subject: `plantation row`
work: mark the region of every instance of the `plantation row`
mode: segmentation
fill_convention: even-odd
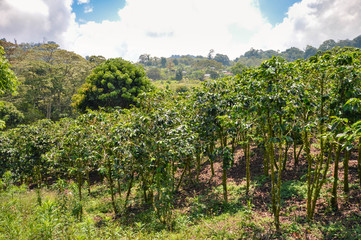
[[[228,202],[227,185],[227,172],[232,168],[236,149],[241,147],[246,163],[246,194],[249,194],[252,149],[260,149],[264,156],[263,169],[266,176],[270,175],[272,207],[276,229],[280,227],[282,173],[290,161],[297,166],[303,156],[307,162],[307,220],[312,221],[321,189],[325,183],[330,165],[334,165],[332,194],[330,200],[333,209],[337,211],[338,168],[343,154],[344,177],[343,188],[346,195],[349,191],[348,168],[351,150],[358,149],[358,173],[361,178],[361,50],[352,48],[337,48],[307,59],[290,63],[278,57],[263,62],[260,67],[246,70],[234,77],[207,81],[201,87],[182,95],[175,95],[169,92],[153,92],[140,95],[138,108],[107,111],[91,111],[75,119],[63,119],[57,122],[43,120],[31,125],[23,125],[2,133],[0,137],[0,175],[11,173],[15,182],[29,184],[39,188],[58,179],[72,180],[77,184],[80,207],[82,200],[82,190],[86,185],[91,192],[91,178],[99,177],[107,186],[111,194],[112,209],[116,215],[128,207],[130,201],[152,207],[162,222],[167,222],[171,217],[175,194],[183,190],[185,179],[198,183],[201,166],[208,160],[214,176],[214,161],[222,162],[222,181],[224,202]],[[124,198],[125,206],[119,206],[117,198]],[[287,152],[293,148],[293,158],[289,160]],[[311,151],[313,143],[318,145],[318,151]]]

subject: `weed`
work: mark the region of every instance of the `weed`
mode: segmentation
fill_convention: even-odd
[[[307,187],[306,183],[301,181],[295,180],[290,180],[292,181],[287,181],[282,184],[281,189],[281,198],[284,200],[295,198],[305,199],[307,195]]]

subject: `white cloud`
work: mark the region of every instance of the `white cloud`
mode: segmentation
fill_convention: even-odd
[[[295,4],[289,9],[287,18],[280,24],[271,29],[265,31],[261,31],[251,40],[260,47],[266,48],[283,49],[293,46],[298,47],[302,49],[309,45],[317,47],[324,41],[330,39],[339,40],[348,39],[352,39],[361,34],[361,0],[305,0]]]
[[[25,0],[12,0],[10,1],[6,1],[9,7],[13,8],[25,13],[36,14],[47,14],[48,8],[46,4],[40,0],[31,0],[33,1]]]
[[[20,42],[40,42],[45,38],[49,40],[56,41],[60,43],[63,42],[63,35],[67,30],[71,23],[72,15],[70,7],[72,0],[31,0],[33,1],[25,0],[0,0],[0,36],[11,40],[15,38]]]
[[[78,0],[77,3],[78,5],[83,4],[87,4],[91,1],[89,0]]]
[[[127,0],[126,6],[118,12],[121,20],[117,21],[89,22],[81,24],[75,22],[75,17],[70,8],[72,0],[31,0],[37,3],[38,8],[25,7],[27,0],[0,0],[0,35],[9,39],[16,38],[21,41],[34,42],[41,41],[43,37],[59,42],[63,48],[71,50],[83,55],[102,55],[106,57],[122,57],[126,59],[136,61],[140,54],[147,53],[159,57],[180,54],[206,55],[211,48],[217,53],[227,54],[231,58],[237,57],[252,47],[266,49],[283,50],[292,46],[304,48],[308,45],[319,46],[324,40],[331,39],[338,40],[347,38],[352,39],[361,34],[361,0],[304,0],[291,6],[283,22],[273,27],[262,15],[259,9],[258,0],[161,0]],[[87,3],[89,0],[78,0],[78,3]]]
[[[84,11],[84,13],[89,13],[93,12],[93,7],[89,6],[85,6]]]
[[[87,54],[97,53],[102,53],[107,57],[123,56],[128,59],[136,60],[143,53],[149,53],[155,56],[169,56],[173,54],[183,54],[206,55],[210,49],[214,49],[218,52],[227,54],[232,57],[236,57],[251,47],[246,38],[242,42],[236,41],[242,37],[243,31],[251,33],[265,26],[271,26],[262,16],[254,0],[225,0],[221,2],[214,0],[171,0],[128,0],[126,6],[118,12],[122,21],[112,22],[106,21],[98,24],[93,22],[81,25],[72,29],[69,34],[76,39],[68,45],[74,50],[79,50],[83,53],[88,50]],[[90,43],[86,41],[92,41],[95,47],[86,48]]]

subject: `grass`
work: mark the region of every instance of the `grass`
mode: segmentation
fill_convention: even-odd
[[[179,210],[174,211],[172,222],[170,227],[159,222],[153,211],[147,210],[135,215],[130,214],[115,220],[108,205],[107,196],[96,194],[96,189],[102,189],[100,185],[94,188],[96,197],[84,195],[84,216],[81,222],[73,211],[76,206],[76,198],[73,192],[67,190],[65,195],[54,190],[45,189],[41,190],[42,202],[41,207],[38,203],[36,191],[27,189],[23,187],[13,187],[9,190],[0,194],[0,239],[193,239],[234,239],[240,236],[248,237],[252,235],[250,230],[265,231],[262,222],[254,222],[252,216],[252,209],[248,206],[244,207],[240,206],[236,199],[228,204],[223,204],[215,199],[211,199],[214,195],[200,196],[188,199],[189,209],[187,214]],[[240,192],[240,188],[234,185],[229,188],[233,195]],[[271,219],[262,219],[271,225]],[[219,189],[213,189],[216,196]]]
[[[286,200],[288,200],[294,198],[302,199],[306,199],[307,195],[307,186],[306,182],[304,182],[296,180],[291,180],[289,181],[283,182],[282,186],[281,187],[281,199]]]
[[[153,84],[157,87],[161,89],[168,89],[174,91],[180,92],[189,91],[193,89],[194,88],[201,86],[201,81],[197,80],[194,80],[184,79],[180,81],[174,80],[165,80],[153,81]]]
[[[303,213],[301,201],[306,195],[306,184],[302,179],[285,181],[282,185],[281,195],[283,202],[281,228],[281,233],[275,232],[272,215],[266,205],[266,210],[255,206],[255,196],[257,189],[268,183],[270,178],[262,176],[257,176],[251,181],[250,196],[246,196],[245,181],[238,184],[230,182],[228,186],[229,200],[227,204],[222,201],[222,187],[218,186],[211,187],[199,193],[189,194],[184,200],[182,205],[173,207],[170,223],[162,223],[154,212],[149,208],[142,208],[134,203],[127,211],[121,209],[121,215],[115,218],[110,202],[110,196],[105,186],[100,184],[92,186],[91,196],[84,188],[83,201],[80,205],[77,199],[76,185],[63,183],[61,192],[58,185],[51,188],[43,188],[40,193],[41,201],[39,206],[38,195],[35,190],[30,190],[25,186],[11,186],[5,191],[0,191],[0,239],[124,239],[309,239],[358,239],[361,234],[361,214],[355,211],[340,219],[333,217],[332,212],[325,212],[310,223],[306,222]],[[83,216],[80,221],[79,212],[83,209]],[[123,202],[119,199],[118,206],[123,206]],[[353,189],[360,190],[356,184]]]

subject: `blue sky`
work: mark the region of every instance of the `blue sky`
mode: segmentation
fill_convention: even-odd
[[[104,20],[113,21],[120,20],[120,16],[118,14],[118,10],[124,8],[125,4],[126,4],[125,0],[89,0],[88,4],[85,0],[84,3],[75,0],[72,5],[72,10],[76,15],[76,21],[79,23],[84,23],[90,21],[94,21],[99,23]],[[267,18],[272,25],[275,25],[282,22],[285,17],[289,7],[301,0],[259,0],[259,4],[262,15]]]
[[[266,17],[269,21],[270,23],[274,25],[278,23],[281,23],[286,16],[289,7],[291,7],[294,3],[299,2],[301,1],[299,0],[259,0],[260,9],[262,13],[262,15]]]
[[[133,61],[137,61],[140,55],[145,53],[159,57],[168,57],[174,54],[189,54],[206,56],[210,49],[214,49],[216,53],[227,54],[232,60],[252,48],[266,50],[270,49],[282,51],[290,47],[305,49],[307,45],[317,47],[324,41],[330,39],[338,40],[355,38],[361,34],[361,0],[215,0],[0,0],[0,38],[11,40],[15,39],[19,42],[32,42],[55,41],[63,48],[77,53],[83,56],[101,55],[107,58],[120,57]]]
[[[80,23],[85,23],[89,21],[94,21],[99,23],[105,20],[112,21],[116,21],[120,19],[118,14],[118,10],[124,8],[125,4],[126,4],[125,0],[90,0],[88,3],[84,1],[84,3],[75,0],[71,6],[73,11],[76,15],[76,21]]]

